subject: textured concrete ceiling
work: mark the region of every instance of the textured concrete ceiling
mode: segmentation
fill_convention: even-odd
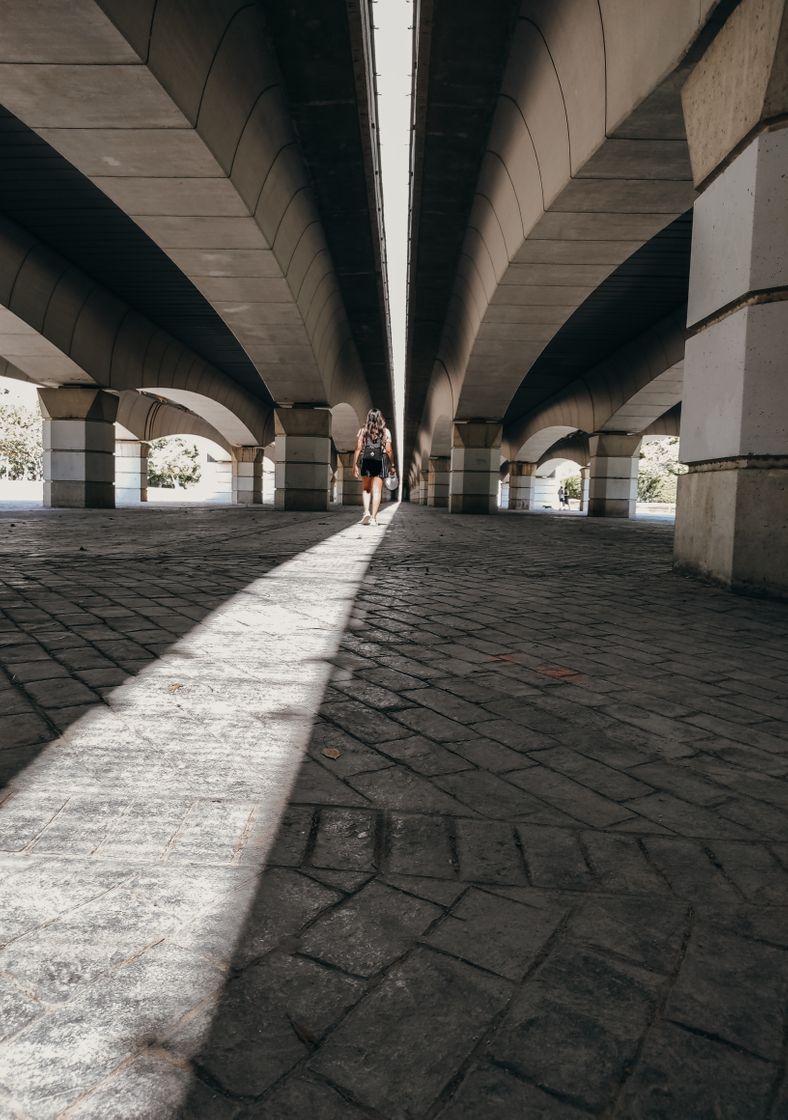
[[[37,134],[0,105],[0,212],[178,339],[265,403],[272,400],[259,374],[234,336],[204,297],[163,250],[101,190]]]
[[[406,405],[407,457],[429,454],[434,424],[449,410],[459,419],[504,418],[510,426],[686,302],[693,192],[679,92],[715,0],[700,0],[694,7],[670,0],[661,14],[644,0],[625,4],[564,0],[479,4],[466,0],[422,0],[417,15],[413,202]]]
[[[410,438],[419,423],[443,328],[481,165],[498,96],[510,39],[519,8],[519,0],[421,0],[418,9],[414,118],[410,277],[407,344],[405,428]]]
[[[365,411],[372,396],[391,414],[391,368],[385,281],[369,3],[345,0],[256,3],[126,4],[117,0],[78,0],[61,10],[58,0],[40,0],[33,19],[24,0],[12,0],[3,8],[0,59],[5,111],[0,119],[0,211],[263,401],[347,401]]]
[[[511,402],[505,417],[505,426],[512,424],[562,389],[585,371],[594,367],[676,309],[686,305],[688,281],[692,217],[688,211],[638,250],[593,291],[547,345],[528,372]]]

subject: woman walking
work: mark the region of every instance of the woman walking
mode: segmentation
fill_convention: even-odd
[[[383,482],[389,471],[393,469],[393,456],[391,442],[391,434],[380,411],[372,408],[367,415],[365,426],[359,430],[353,466],[353,476],[362,480],[362,498],[364,510],[362,524],[378,525],[377,516],[381,501]]]

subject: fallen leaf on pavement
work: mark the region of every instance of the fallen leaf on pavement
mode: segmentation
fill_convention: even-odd
[[[327,747],[322,749],[321,753],[326,757],[333,760],[337,759],[341,757],[341,752],[337,748],[331,747]]]

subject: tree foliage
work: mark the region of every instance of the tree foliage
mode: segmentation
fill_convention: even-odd
[[[187,488],[197,483],[201,478],[200,453],[196,445],[178,436],[159,439],[151,441],[148,458],[148,484],[152,487],[173,488],[178,487]]]
[[[571,476],[564,479],[562,483],[567,497],[571,499],[581,499],[582,494],[581,487],[581,480],[579,476]]]
[[[0,392],[0,478],[11,480],[41,480],[43,475],[42,421],[38,411],[10,398],[9,390],[3,388]]]
[[[679,445],[679,437],[667,437],[662,439],[644,442],[640,454],[640,467],[638,481],[638,500],[643,502],[676,503],[677,476],[686,472],[686,467],[678,461]]]

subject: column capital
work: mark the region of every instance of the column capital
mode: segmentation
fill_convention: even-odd
[[[774,120],[788,114],[788,82],[784,79],[788,62],[788,0],[743,0],[729,16],[694,67],[682,89],[682,104],[695,186],[702,184],[738,150],[743,142]]]
[[[263,446],[243,445],[232,447],[232,453],[234,458],[237,462],[250,463],[261,463],[264,457],[264,450]]]
[[[621,432],[600,431],[589,434],[589,453],[591,458],[598,457],[615,457],[620,458],[633,456],[638,453],[643,439],[642,434],[637,433],[633,434]]]
[[[332,415],[329,409],[321,406],[309,407],[278,407],[274,409],[275,436],[307,436],[330,437]]]
[[[497,420],[464,420],[454,422],[452,433],[452,445],[454,449],[469,448],[500,448],[502,443],[502,422]]]
[[[45,420],[82,420],[115,422],[120,398],[115,394],[96,387],[80,386],[65,386],[58,388],[46,388],[38,389],[39,407]]]

